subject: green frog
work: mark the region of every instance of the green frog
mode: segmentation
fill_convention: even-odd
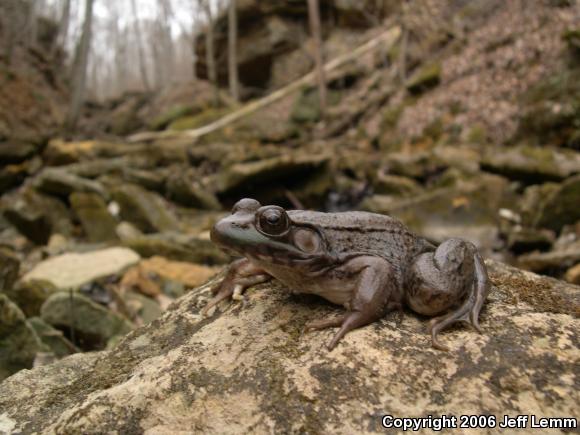
[[[480,331],[478,316],[490,289],[490,283],[484,261],[472,243],[459,239],[450,239],[436,247],[425,239],[416,235],[399,221],[389,216],[365,212],[328,213],[298,210],[286,210],[275,205],[263,206],[256,200],[245,198],[236,203],[230,215],[217,222],[211,232],[211,240],[225,250],[242,257],[230,265],[223,279],[212,288],[213,298],[201,312],[206,315],[209,309],[225,299],[241,300],[244,289],[275,278],[294,292],[315,294],[346,309],[344,314],[314,321],[306,324],[306,330],[317,330],[333,327],[339,328],[327,346],[331,351],[349,331],[378,320],[388,312],[406,305],[420,315],[435,316],[430,322],[430,332],[433,346],[438,349],[448,350],[438,339],[438,333],[457,321],[465,321]]]

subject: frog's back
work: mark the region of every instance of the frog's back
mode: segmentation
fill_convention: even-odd
[[[366,253],[384,258],[395,264],[407,257],[416,255],[427,250],[431,250],[432,246],[425,240],[417,236],[398,220],[389,216],[366,212],[354,211],[335,213],[327,213],[307,211],[288,211],[289,216],[294,223],[312,225],[321,229],[330,248],[337,254],[345,254],[359,252]]]

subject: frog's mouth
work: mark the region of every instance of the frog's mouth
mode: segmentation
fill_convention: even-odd
[[[210,239],[223,250],[233,252],[239,255],[243,255],[247,252],[256,250],[256,248],[265,244],[269,241],[253,227],[253,223],[250,216],[245,220],[237,216],[232,215],[221,220],[215,224],[210,233]]]

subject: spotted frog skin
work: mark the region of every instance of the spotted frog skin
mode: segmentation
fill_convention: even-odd
[[[472,243],[458,239],[450,239],[436,247],[424,239],[415,235],[399,221],[389,216],[364,212],[325,213],[311,211],[287,210],[277,206],[263,206],[255,199],[241,199],[233,208],[231,215],[219,221],[213,228],[211,234],[211,240],[225,250],[243,257],[231,264],[225,276],[212,290],[214,297],[203,310],[203,314],[224,299],[241,299],[245,288],[276,278],[294,292],[318,295],[333,303],[344,306],[346,312],[342,315],[307,323],[306,331],[335,327],[339,328],[327,347],[332,350],[349,331],[376,321],[390,311],[406,305],[419,314],[435,317],[429,322],[433,347],[443,350],[448,350],[438,340],[437,335],[441,330],[458,321],[470,323],[479,331],[478,316],[490,287],[489,280],[484,262]]]

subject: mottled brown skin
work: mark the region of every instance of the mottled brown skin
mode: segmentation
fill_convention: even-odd
[[[409,231],[402,223],[388,216],[363,212],[325,213],[306,211],[285,210],[276,206],[261,206],[257,200],[243,198],[234,207],[231,215],[219,221],[212,230],[211,239],[221,247],[244,257],[232,263],[224,279],[212,290],[215,296],[203,310],[204,315],[212,307],[226,298],[240,299],[245,288],[276,278],[295,292],[315,294],[347,308],[344,315],[311,322],[305,326],[307,330],[340,327],[328,346],[332,350],[347,332],[378,320],[388,312],[405,304],[418,313],[430,316],[440,316],[431,320],[430,327],[433,346],[439,349],[447,350],[437,339],[437,333],[457,321],[469,322],[479,331],[478,316],[490,286],[485,264],[473,244],[459,239],[451,239],[436,247]]]

